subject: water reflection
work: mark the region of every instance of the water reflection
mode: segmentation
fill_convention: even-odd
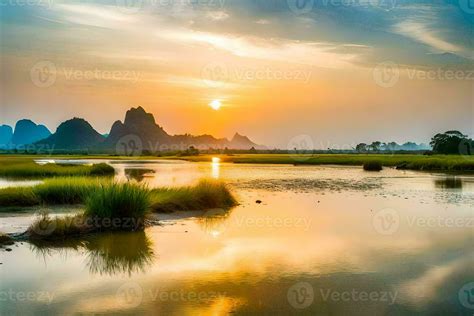
[[[132,180],[139,182],[143,181],[144,178],[155,173],[153,169],[130,168],[126,168],[124,171],[126,177],[129,181]]]
[[[216,157],[214,157],[213,156],[211,165],[212,167],[211,174],[212,178],[219,179],[220,173],[220,158]]]
[[[462,189],[463,185],[463,181],[459,178],[455,176],[449,176],[441,179],[437,178],[434,179],[434,183],[436,188],[445,189]]]
[[[57,242],[40,242],[36,241],[31,243],[33,251],[42,257],[52,256],[56,251],[65,254],[69,251],[86,252],[86,263],[91,273],[112,275],[117,274],[126,274],[130,275],[134,273],[145,272],[147,267],[151,264],[154,257],[152,247],[152,243],[148,238],[144,232],[124,232],[118,233],[110,233],[90,236],[84,239],[76,239]]]
[[[197,218],[196,220],[199,226],[207,233],[213,237],[217,237],[223,233],[226,229],[228,219],[232,209],[224,210],[226,209],[213,209],[212,210],[208,210],[205,214]]]

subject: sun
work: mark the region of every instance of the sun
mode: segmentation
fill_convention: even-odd
[[[211,108],[217,111],[218,110],[221,108],[222,104],[220,100],[214,100],[208,104]]]

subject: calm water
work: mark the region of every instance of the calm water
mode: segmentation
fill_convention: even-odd
[[[379,173],[367,173],[358,168],[340,167],[249,165],[167,162],[114,162],[118,179],[146,182],[151,186],[179,186],[194,183],[203,177],[219,178],[228,182],[241,204],[230,211],[214,210],[163,215],[163,225],[148,228],[145,232],[96,236],[52,246],[23,243],[12,247],[11,253],[0,249],[0,314],[97,314],[224,315],[232,313],[238,315],[283,315],[296,314],[319,315],[472,315],[474,311],[474,250],[474,178],[469,176],[451,176],[386,169]],[[0,230],[20,231],[32,221],[35,209],[0,214]],[[60,214],[79,210],[59,208],[50,211]],[[10,184],[0,180],[1,187]]]

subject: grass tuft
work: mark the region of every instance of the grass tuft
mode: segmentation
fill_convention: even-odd
[[[145,187],[141,185],[132,183],[111,183],[106,185],[102,185],[91,194],[90,194],[86,200],[86,209],[85,214],[86,216],[102,218],[120,218],[143,219],[146,214],[150,209],[151,204],[150,195],[150,191]]]
[[[40,165],[31,160],[20,159],[16,161],[9,160],[1,161],[0,168],[0,176],[4,177],[21,179],[30,178],[66,177],[69,176],[109,176],[114,175],[114,167],[104,163],[95,164],[90,166],[84,165],[69,165],[49,163],[44,165]]]
[[[367,171],[380,171],[383,169],[382,164],[380,161],[366,161],[368,162],[364,162],[363,167],[364,170]]]
[[[152,202],[152,209],[156,212],[169,212],[185,210],[198,210],[216,208],[229,208],[236,205],[237,203],[234,197],[225,184],[216,180],[201,180],[197,185],[179,188],[163,188],[151,190]]]
[[[42,184],[33,187],[32,189],[35,195],[40,199],[41,203],[50,204],[82,204],[90,194],[95,191],[103,185],[111,184],[112,180],[108,179],[81,177],[67,177],[65,178],[58,178],[48,179]]]

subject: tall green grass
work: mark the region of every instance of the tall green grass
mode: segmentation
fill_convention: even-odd
[[[12,187],[0,189],[0,207],[21,206],[31,206],[45,204],[55,205],[62,204],[82,204],[88,196],[102,185],[112,183],[112,179],[102,178],[78,177],[65,177],[63,178],[58,178],[46,179],[43,183],[30,187]]]
[[[184,210],[198,210],[214,208],[228,208],[236,205],[237,203],[235,198],[224,183],[216,180],[202,180],[197,184],[198,185],[178,188],[165,188],[155,189],[151,191],[152,205],[152,209],[156,212],[170,212]]]
[[[112,185],[112,179],[81,177],[67,177],[65,178],[54,178],[45,180],[44,183],[33,187],[32,189],[35,195],[39,198],[42,203],[54,205],[59,204],[82,204],[91,194],[99,189],[104,185]]]
[[[47,179],[41,184],[31,187],[20,187],[0,189],[0,207],[27,206],[46,204],[52,205],[69,204],[86,204],[86,214],[90,216],[106,217],[121,216],[140,216],[150,209],[156,212],[169,212],[183,210],[198,210],[214,208],[227,208],[236,205],[236,200],[226,185],[218,180],[202,180],[197,185],[184,187],[150,189],[142,185],[133,182],[127,183],[118,183],[106,178],[68,177]]]
[[[114,167],[104,163],[95,164],[91,166],[85,165],[63,165],[51,163],[40,165],[31,160],[20,159],[17,161],[10,159],[0,161],[0,177],[19,178],[17,179],[26,178],[38,178],[74,176],[108,176],[114,174]]]
[[[101,218],[125,218],[142,219],[150,209],[151,204],[150,195],[150,191],[144,186],[132,183],[111,183],[106,185],[102,185],[88,196],[86,200],[86,207],[85,216],[95,216]]]

